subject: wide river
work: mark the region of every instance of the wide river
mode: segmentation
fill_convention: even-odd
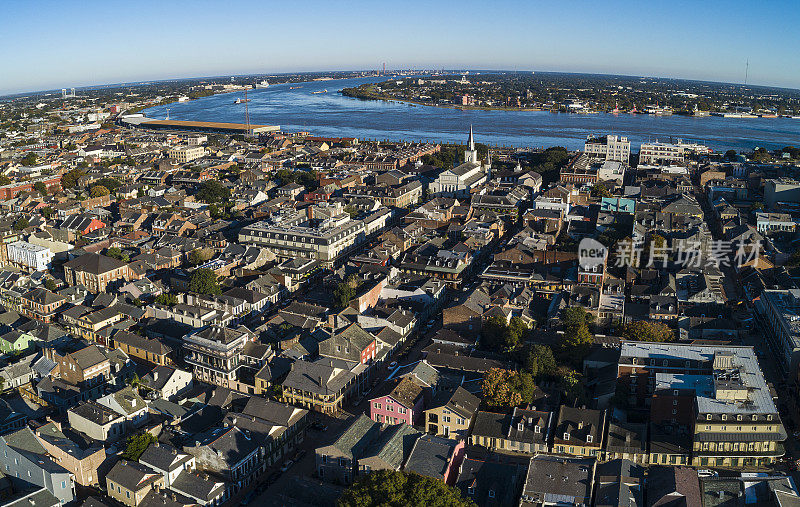
[[[548,112],[463,110],[411,105],[397,102],[367,101],[342,96],[339,91],[343,88],[386,79],[373,77],[277,85],[250,91],[249,115],[252,124],[280,125],[284,132],[309,131],[316,136],[355,137],[362,139],[465,142],[470,124],[474,127],[476,141],[489,144],[522,147],[564,146],[570,149],[579,149],[588,134],[616,134],[629,137],[635,150],[641,142],[687,140],[703,142],[716,151],[731,149],[748,150],[758,147],[774,149],[789,145],[800,146],[800,119],[780,118],[737,119],[733,118],[635,115],[627,114],[556,114]],[[243,97],[243,92],[216,95],[186,102],[153,107],[143,111],[149,118],[164,119],[169,108],[169,119],[244,123],[245,104],[234,104],[235,99]]]

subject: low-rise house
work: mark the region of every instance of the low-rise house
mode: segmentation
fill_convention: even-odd
[[[21,312],[24,316],[46,323],[54,322],[59,311],[67,302],[67,297],[50,291],[44,288],[35,288],[22,295],[20,299]]]
[[[597,464],[595,471],[595,507],[635,507],[644,506],[644,468],[626,459],[615,459],[610,461]]]
[[[108,285],[123,280],[128,280],[130,276],[127,263],[116,259],[94,253],[87,253],[64,264],[64,272],[67,283],[72,286],[81,285],[93,293],[106,292]]]
[[[66,436],[61,430],[60,424],[49,422],[34,430],[39,442],[58,463],[73,474],[75,482],[84,486],[96,486],[100,484],[100,469],[106,459],[106,450],[99,442],[93,440],[90,444],[80,443]]]
[[[314,362],[298,360],[292,363],[291,368],[282,384],[282,400],[291,404],[331,415],[340,410],[344,402],[350,395],[358,376],[344,361],[322,360]],[[365,365],[357,364],[356,372]]]
[[[476,413],[470,439],[471,445],[479,445],[494,451],[500,450],[533,454],[547,452],[553,424],[553,414],[549,412],[521,409],[516,406],[511,414],[480,411]]]
[[[191,373],[171,366],[158,366],[150,372],[142,377],[142,383],[145,388],[156,393],[159,398],[171,401],[176,401],[185,393],[191,390],[193,385],[193,377]]]
[[[405,377],[394,383],[388,384],[389,392],[369,400],[370,419],[380,423],[396,424],[405,423],[411,425],[418,425],[422,419],[425,394],[424,388],[411,377]]]
[[[480,399],[459,386],[454,391],[440,391],[434,397],[429,408],[425,410],[425,426],[428,433],[447,437],[459,435],[465,437],[480,403]]]
[[[129,507],[136,507],[140,505],[148,494],[163,483],[163,476],[145,465],[123,459],[116,463],[106,476],[106,491],[111,498]]]
[[[102,442],[111,442],[119,440],[127,435],[127,428],[124,416],[94,401],[93,400],[81,402],[67,410],[67,415],[70,427],[86,435],[90,438]]]
[[[357,468],[357,461],[364,451],[381,434],[381,424],[373,421],[362,413],[332,444],[316,449],[316,470],[319,477],[326,481],[349,484],[353,481]]]
[[[171,484],[170,488],[177,493],[195,501],[199,506],[215,506],[221,504],[225,498],[226,488],[223,482],[206,473],[188,469],[182,471]]]
[[[414,473],[442,481],[451,486],[455,483],[458,474],[458,470],[464,456],[465,440],[455,440],[429,435],[423,435],[415,441],[410,454],[407,459],[403,471]]]
[[[57,360],[59,374],[61,379],[78,387],[87,395],[87,399],[98,396],[103,390],[105,383],[111,379],[111,364],[107,356],[95,345],[89,345],[76,351],[66,353]]]
[[[591,505],[596,461],[592,459],[567,458],[555,456],[535,455],[530,461],[519,505],[530,506]]]
[[[243,430],[233,426],[217,428],[195,436],[195,443],[184,446],[184,452],[193,455],[196,459],[198,469],[213,473],[222,477],[227,487],[226,496],[236,493],[241,489],[250,485],[265,468],[260,444],[248,430]]]
[[[525,472],[520,465],[514,463],[501,461],[500,455],[493,454],[486,457],[478,458],[466,456],[460,466],[455,486],[459,488],[463,496],[478,505],[516,505],[520,496],[520,491]]]
[[[196,468],[196,460],[194,456],[181,452],[177,449],[167,444],[157,442],[149,445],[139,458],[139,463],[145,465],[156,472],[161,474],[163,478],[163,486],[169,488],[180,474],[185,470],[192,470]]]
[[[381,435],[367,447],[358,459],[357,470],[358,475],[366,474],[376,470],[400,470],[410,454],[416,441],[423,433],[406,424],[398,424],[389,426],[382,430]]]
[[[644,465],[648,464],[647,437],[647,424],[612,422],[609,423],[607,435],[604,441],[604,459],[609,460],[623,459],[628,460],[635,464]]]
[[[122,349],[128,356],[140,359],[156,365],[169,365],[173,364],[172,356],[173,350],[156,338],[149,338],[123,330],[119,330],[112,335],[109,341],[109,347]]]
[[[569,407],[563,404],[559,410],[553,440],[553,453],[564,454],[576,456],[598,456],[602,445],[605,416],[605,412],[601,410]]]
[[[0,454],[2,458],[2,473],[11,480],[14,489],[24,490],[30,488],[31,484],[44,488],[62,504],[71,503],[75,498],[75,487],[72,473],[56,462],[39,441],[31,429],[25,427],[15,432],[0,436]]]
[[[131,386],[127,386],[122,389],[111,394],[98,398],[97,403],[108,408],[121,415],[125,418],[128,429],[132,430],[141,426],[147,422],[149,416],[146,401],[138,394],[138,390]]]

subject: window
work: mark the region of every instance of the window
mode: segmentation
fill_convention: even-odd
[[[565,432],[563,436],[564,441],[565,440],[569,440],[570,436],[571,435],[567,432]]]
[[[588,443],[592,443],[593,439],[593,436],[591,435],[587,435],[586,438],[586,442]]]
[[[711,420],[712,418],[711,414],[707,414],[706,417],[707,420]]]
[[[541,427],[537,425],[535,426],[534,427],[534,433],[541,433]]]
[[[677,404],[677,400],[673,400],[673,406],[677,406],[678,402]]]
[[[488,493],[488,497],[490,498],[494,498],[495,496],[495,491],[493,490],[489,490]]]
[[[469,487],[468,490],[468,494],[470,495],[474,495],[474,487]]]

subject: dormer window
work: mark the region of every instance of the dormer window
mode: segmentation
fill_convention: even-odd
[[[593,439],[592,435],[587,435],[586,440],[587,443],[592,443]]]
[[[772,417],[773,419],[772,415],[767,415],[766,417],[767,421],[772,421]]]
[[[474,487],[469,487],[468,490],[468,494],[470,495],[474,495]]]
[[[722,414],[721,419],[722,421],[726,421],[727,420],[727,416],[726,414]]]
[[[541,427],[537,425],[535,426],[534,427],[534,433],[541,433]]]
[[[518,422],[518,431],[520,431],[520,432],[524,431],[524,425],[521,421],[519,424]]]
[[[737,421],[741,421],[742,420],[742,416],[741,414],[737,414]]]
[[[563,439],[565,440],[569,440],[570,436],[571,435],[567,432],[566,431],[563,435]]]
[[[756,421],[758,420],[758,416],[754,414],[753,416],[752,414],[752,421]]]
[[[489,490],[488,493],[488,497],[490,498],[494,498],[495,496],[495,491],[493,490]]]
[[[707,414],[706,417],[707,420],[711,420],[712,419],[712,415],[711,414]]]

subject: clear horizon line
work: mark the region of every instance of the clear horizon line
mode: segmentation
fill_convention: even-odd
[[[733,85],[745,88],[750,87],[767,88],[800,91],[800,88],[763,84],[749,83],[678,77],[637,74],[624,74],[609,72],[560,71],[527,69],[495,69],[467,68],[463,67],[453,68],[421,67],[416,68],[401,68],[387,69],[386,72],[409,71],[425,71],[438,70],[456,73],[467,71],[471,72],[476,71],[483,72],[504,73],[521,72],[526,73],[567,74],[657,79],[720,84]],[[247,77],[254,76],[316,74],[356,72],[376,72],[380,69],[372,68],[354,69],[303,70],[265,73],[253,73],[225,74],[158,78],[129,81],[88,84],[68,87],[78,90],[83,90],[107,87],[118,87],[134,85],[142,85],[146,83],[160,83],[174,81],[183,81],[203,79],[215,79],[225,77]],[[62,90],[62,88],[49,88],[45,89],[20,91],[0,95],[0,100],[21,95],[33,95]]]

